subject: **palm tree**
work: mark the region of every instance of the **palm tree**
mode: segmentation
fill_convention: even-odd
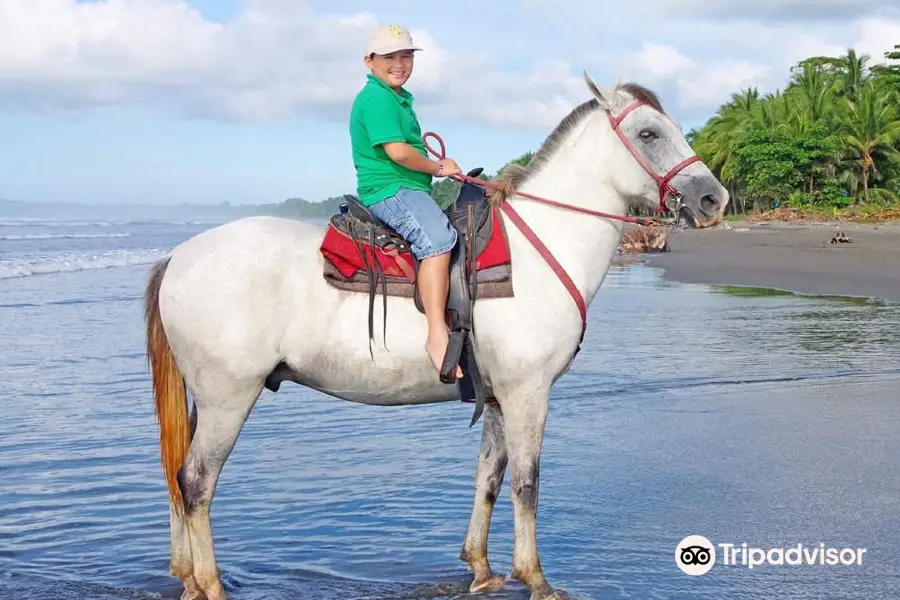
[[[758,88],[755,87],[751,88],[747,88],[738,93],[733,93],[731,97],[731,105],[740,112],[750,114],[755,106],[759,101],[760,97]]]
[[[791,126],[792,121],[796,121],[804,110],[795,96],[783,93],[780,89],[773,93],[768,93],[764,98],[755,108],[753,118],[756,125],[768,129],[783,129]]]
[[[878,76],[883,83],[884,87],[890,92],[897,95],[897,100],[900,101],[900,64],[895,63],[900,60],[900,44],[896,44],[893,51],[884,52],[884,57],[890,61],[895,62],[892,64],[874,65],[871,69],[872,73]]]
[[[871,58],[867,53],[859,57],[853,48],[848,50],[846,55],[841,57],[838,61],[840,72],[840,76],[837,82],[838,90],[841,96],[852,102],[858,101],[860,92],[862,88],[871,78],[871,74],[868,69],[868,64]]]
[[[841,117],[846,157],[855,163],[865,202],[870,201],[870,177],[881,169],[887,170],[900,164],[900,153],[897,149],[897,145],[900,140],[900,113],[891,97],[881,92],[873,82],[867,82],[860,90],[858,102],[848,102],[846,108]],[[880,188],[876,194],[890,197],[894,195],[890,190]]]
[[[753,122],[755,113],[760,102],[758,88],[749,88],[733,94],[730,102],[722,106],[718,114],[698,132],[694,133],[691,141],[697,151],[712,170],[725,181],[730,180],[731,172],[732,149],[736,139]]]
[[[819,122],[829,111],[832,94],[832,87],[831,83],[822,70],[813,63],[804,63],[802,70],[794,78],[795,83],[791,91],[803,105],[806,112],[813,122]]]

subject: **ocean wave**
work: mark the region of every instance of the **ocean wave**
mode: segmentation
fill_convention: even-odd
[[[7,227],[46,227],[50,228],[69,227],[118,227],[136,225],[164,225],[187,226],[208,226],[228,222],[226,218],[206,218],[181,220],[173,219],[140,219],[106,220],[75,220],[31,218],[23,217],[21,218],[0,218],[0,228]]]
[[[86,253],[72,253],[56,255],[0,260],[0,280],[58,273],[63,273],[151,264],[167,255],[170,250],[158,249],[148,249],[146,250],[115,250]]]
[[[120,226],[128,223],[127,221],[89,220],[42,219],[22,217],[24,218],[16,218],[0,219],[0,227],[101,227],[105,227]]]
[[[89,239],[112,238],[123,238],[130,237],[131,233],[100,233],[92,234],[88,233],[80,234],[71,233],[67,234],[22,234],[0,235],[0,241],[15,241],[38,240],[65,239]]]

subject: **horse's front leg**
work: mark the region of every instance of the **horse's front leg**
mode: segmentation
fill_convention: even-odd
[[[470,592],[484,591],[503,587],[505,577],[493,573],[488,562],[488,538],[492,514],[502,483],[507,465],[507,452],[503,428],[503,417],[499,405],[491,403],[485,406],[483,430],[475,484],[475,494],[472,514],[460,557],[464,561],[468,563],[474,574],[474,579],[470,587]]]
[[[504,431],[509,459],[511,494],[514,513],[514,545],[512,567],[512,575],[531,589],[531,600],[546,600],[559,598],[544,577],[538,553],[536,535],[536,518],[539,488],[540,457],[549,399],[549,389],[543,388],[522,389],[500,399],[504,420]]]

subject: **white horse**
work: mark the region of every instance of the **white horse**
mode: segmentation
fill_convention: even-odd
[[[210,524],[210,508],[219,475],[267,379],[276,367],[297,383],[341,399],[373,405],[410,405],[460,400],[458,386],[441,383],[424,349],[426,322],[410,298],[388,297],[388,350],[377,336],[371,350],[366,332],[368,295],[334,289],[323,280],[322,228],[296,220],[256,217],[238,220],[201,233],[179,245],[152,269],[146,292],[147,345],[160,430],[160,448],[170,498],[171,574],[184,582],[183,600],[228,598],[219,577]],[[504,217],[512,262],[514,297],[477,300],[475,355],[497,398],[486,406],[472,513],[460,556],[474,573],[470,591],[494,589],[505,581],[488,566],[487,541],[493,507],[509,464],[514,520],[512,575],[530,588],[532,600],[557,597],[543,575],[535,538],[540,459],[550,386],[569,369],[584,332],[582,308],[590,304],[605,277],[620,240],[622,221],[584,213],[594,211],[625,216],[629,204],[640,203],[655,208],[672,193],[695,228],[720,223],[729,198],[726,190],[694,154],[677,124],[663,112],[654,93],[632,83],[605,90],[584,75],[592,97],[565,117],[545,141],[527,168],[508,170],[503,178],[513,192],[491,194]],[[519,226],[531,229],[564,269],[577,292],[567,287]],[[566,202],[575,211],[534,200],[528,195]],[[193,397],[193,413],[188,416],[187,388]],[[378,314],[374,332],[383,330]]]

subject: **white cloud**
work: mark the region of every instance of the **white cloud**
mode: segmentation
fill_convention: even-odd
[[[366,26],[365,19],[313,19],[306,11],[286,10],[275,0],[253,0],[240,18],[226,26],[207,20],[181,0],[112,0],[82,5],[71,0],[0,0],[0,38],[12,52],[0,53],[0,76],[6,101],[43,105],[47,108],[139,103],[180,105],[197,112],[211,112],[223,117],[262,119],[286,116],[298,105],[324,105],[341,100],[354,80],[352,69],[353,41]]]
[[[260,121],[281,119],[304,113],[343,119],[365,73],[361,56],[365,37],[378,20],[367,12],[323,15],[314,10],[328,5],[320,0],[245,0],[243,10],[227,24],[208,20],[184,0],[110,0],[81,3],[71,0],[0,0],[0,107],[50,112],[110,106],[147,106],[205,118]],[[868,0],[827,0],[820,2],[815,25],[790,21],[773,28],[761,22],[785,5],[763,0],[740,23],[729,20],[740,3],[720,0],[714,13],[700,13],[684,2],[644,0],[625,4],[605,0],[588,12],[571,0],[553,0],[553,13],[521,13],[510,26],[518,33],[501,52],[474,52],[480,42],[462,37],[463,15],[440,35],[432,29],[412,28],[415,39],[423,47],[411,85],[424,120],[439,116],[475,123],[546,131],[587,94],[580,76],[586,57],[604,55],[592,74],[611,84],[617,77],[645,83],[661,93],[670,111],[686,118],[703,118],[742,87],[756,86],[768,91],[785,84],[791,64],[813,54],[842,54],[850,45],[878,60],[895,43],[900,42],[900,20],[878,15],[878,5]],[[822,24],[825,14],[839,14],[851,3],[855,19]],[[529,67],[517,71],[500,61],[517,57]],[[564,40],[548,34],[547,26],[566,25]],[[548,9],[547,0],[523,0],[528,7]]]
[[[640,51],[630,58],[634,70],[644,78],[653,81],[659,81],[678,77],[695,71],[700,67],[696,62],[679,52],[677,48],[668,45],[650,42],[645,42]]]
[[[694,21],[702,20],[720,22],[728,20],[821,23],[831,21],[838,22],[870,16],[877,16],[889,18],[900,16],[900,7],[892,0],[674,0],[633,0],[627,3],[616,0],[594,0],[592,8],[580,0],[520,0],[519,4],[526,9],[573,18],[596,25],[611,22],[626,23],[640,16],[640,25],[651,22]]]
[[[884,61],[884,53],[900,41],[900,17],[893,19],[876,16],[865,16],[839,23],[779,23],[776,27],[757,20],[734,21],[717,20],[667,22],[656,13],[641,23],[641,31],[656,31],[656,35],[633,49],[621,36],[614,42],[623,49],[614,55],[608,52],[603,61],[614,66],[621,76],[647,84],[661,94],[668,110],[688,119],[704,118],[714,111],[734,93],[749,87],[756,87],[765,93],[785,86],[790,77],[790,69],[801,60],[816,55],[837,56],[846,54],[848,48],[855,48],[858,54],[870,54],[872,64]],[[577,10],[574,1],[560,0],[559,11]],[[643,2],[636,7],[632,4],[624,9],[647,11],[649,2]],[[865,13],[868,6],[862,1],[859,13]],[[832,9],[841,1],[834,0]],[[626,18],[619,12],[618,19]],[[544,0],[529,0],[539,3]]]
[[[742,60],[721,60],[707,66],[684,55],[675,47],[663,44],[644,43],[640,51],[624,58],[623,69],[634,79],[639,79],[648,86],[663,89],[671,88],[681,110],[709,112],[713,110],[736,91],[768,81],[772,78],[771,70],[764,65]],[[671,107],[665,107],[672,113]]]
[[[900,18],[892,20],[873,18],[865,18],[860,20],[858,27],[858,43],[854,45],[859,54],[869,54],[874,62],[884,62],[884,53],[893,49],[894,44],[900,44]]]
[[[78,109],[107,104],[164,106],[199,115],[238,120],[267,120],[288,117],[304,110],[343,116],[366,73],[361,59],[366,35],[377,23],[375,16],[365,13],[336,16],[314,16],[309,4],[295,0],[249,0],[239,16],[225,25],[205,19],[182,0],[107,0],[103,2],[77,3],[73,0],[0,0],[0,35],[5,50],[0,55],[0,103],[36,110]],[[516,76],[504,73],[477,55],[462,60],[439,46],[427,31],[412,29],[417,43],[423,47],[410,88],[418,94],[423,111],[476,121],[516,126],[553,123],[587,93],[574,69],[553,63],[538,64],[532,72]]]
[[[717,0],[657,0],[666,14],[709,19],[754,19],[770,21],[805,22],[816,22],[858,18],[863,15],[891,13],[897,7],[885,6],[884,0]]]

